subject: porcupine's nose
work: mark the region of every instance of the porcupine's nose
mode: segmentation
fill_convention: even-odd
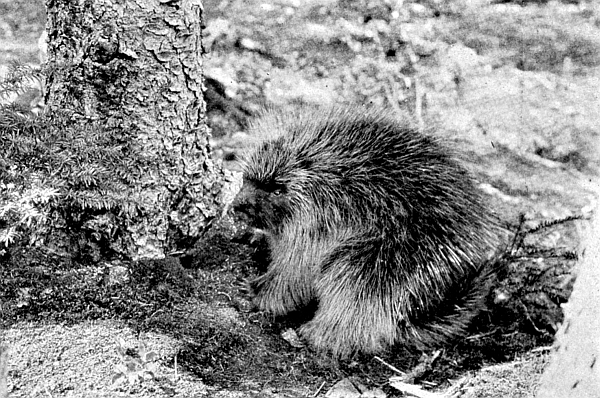
[[[232,208],[234,212],[246,218],[245,222],[255,218],[256,218],[257,214],[256,188],[252,184],[245,181],[241,189],[234,199],[232,203]]]

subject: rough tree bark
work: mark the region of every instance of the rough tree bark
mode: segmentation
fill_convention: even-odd
[[[8,364],[8,347],[0,345],[0,398],[7,398],[8,396],[7,386]]]
[[[126,155],[143,157],[150,153],[161,161],[145,166],[139,180],[130,184],[128,194],[146,210],[136,221],[127,225],[123,249],[134,259],[163,257],[166,251],[176,250],[174,242],[197,237],[213,218],[218,215],[221,204],[220,193],[224,174],[211,160],[202,89],[202,49],[201,40],[202,6],[199,0],[47,0],[48,72],[45,98],[48,112],[68,112],[73,123],[83,126],[89,123],[99,123],[108,128],[118,128],[125,132],[135,131],[133,153]]]

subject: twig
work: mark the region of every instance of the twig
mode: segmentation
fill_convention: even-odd
[[[518,249],[518,246],[516,250],[515,249],[516,245],[517,247],[517,239],[519,239],[523,234],[522,230],[525,220],[525,216],[522,212],[519,216],[519,223],[516,231],[512,241],[510,245],[510,249],[509,252],[511,255],[516,252]],[[519,247],[520,245],[520,241],[518,245]]]
[[[228,298],[229,301],[232,301],[232,299],[230,295],[224,292],[217,292],[217,295],[222,295]]]
[[[429,355],[423,353],[420,359],[418,364],[412,368],[409,372],[405,374],[402,381],[409,383],[422,378],[426,374],[431,371],[434,362],[437,360],[441,353],[441,350],[436,350],[433,354]]]
[[[177,354],[175,354],[174,359],[174,364],[175,376],[175,380],[176,382],[179,378],[178,377],[178,373],[177,358]]]
[[[583,219],[583,215],[572,215],[574,216],[569,216],[553,220],[546,221],[542,221],[536,226],[531,228],[526,231],[528,233],[534,233],[552,226],[562,224],[571,221],[579,220]]]
[[[317,397],[317,396],[320,392],[324,386],[325,385],[325,381],[323,381],[317,390],[313,395],[313,397]]]
[[[538,347],[529,351],[532,353],[542,352],[546,352],[552,350],[553,347],[551,346],[544,346],[542,347]]]
[[[542,335],[548,335],[548,332],[540,329],[538,327],[535,323],[531,317],[528,309],[523,302],[519,300],[520,305],[523,309],[525,313],[526,318],[531,324],[536,331]]]
[[[152,318],[160,312],[164,311],[162,310],[164,309],[160,308],[159,309],[153,312],[149,317],[150,320]],[[141,302],[140,304],[142,304]]]
[[[396,377],[392,377],[389,382],[390,386],[410,396],[421,398],[443,398],[444,395],[436,393],[429,392],[422,389],[418,385],[410,384],[400,381],[400,379]]]
[[[393,371],[397,373],[402,376],[405,376],[406,374],[406,373],[401,371],[395,367],[393,365],[389,364],[379,357],[378,356],[374,356],[374,358],[389,368]]]
[[[476,340],[493,335],[497,332],[498,328],[495,328],[495,329],[489,332],[485,333],[481,333],[479,334],[466,337],[465,340],[470,340],[468,341],[475,340]]]

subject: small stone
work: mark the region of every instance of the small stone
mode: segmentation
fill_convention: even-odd
[[[281,337],[293,347],[296,348],[303,348],[306,346],[305,345],[302,341],[298,335],[295,330],[294,330],[290,328],[285,330],[281,333]]]
[[[346,378],[338,382],[326,393],[325,398],[360,398],[361,394],[358,390],[349,379]]]

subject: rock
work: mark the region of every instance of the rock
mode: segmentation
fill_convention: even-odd
[[[361,393],[348,378],[347,378],[338,382],[326,393],[325,398],[361,398]]]

